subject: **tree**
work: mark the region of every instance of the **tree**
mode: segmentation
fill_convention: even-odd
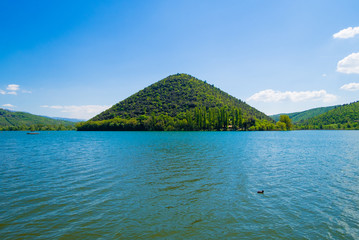
[[[286,129],[286,124],[280,121],[279,120],[276,124],[276,128],[279,130],[285,131]]]
[[[280,115],[279,123],[280,122],[281,122],[285,124],[286,126],[286,130],[291,130],[293,125],[292,126],[292,122],[288,115]]]

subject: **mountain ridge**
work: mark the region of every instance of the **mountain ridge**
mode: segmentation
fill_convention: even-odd
[[[30,113],[18,111],[8,110],[0,108],[0,130],[65,130],[69,130],[74,128],[75,123],[73,122],[62,120],[58,120],[48,117],[36,115]]]
[[[302,111],[289,113],[283,113],[271,115],[270,116],[273,120],[278,121],[280,117],[280,115],[288,115],[293,122],[294,123],[300,122],[300,121],[304,120],[320,115],[333,109],[341,105],[333,105],[335,106],[322,107],[314,108]]]
[[[310,118],[306,120],[303,120],[297,123],[297,129],[329,129],[327,130],[336,129],[359,129],[359,101],[358,101],[338,106],[333,109],[326,112],[320,115]]]

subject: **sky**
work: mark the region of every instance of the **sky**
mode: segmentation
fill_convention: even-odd
[[[172,74],[187,73],[215,86],[267,114],[289,113],[319,107],[350,103],[359,100],[359,0],[330,1],[284,0],[217,0],[192,0],[174,1],[170,0],[134,1],[109,0],[95,1],[87,0],[21,1],[1,0],[0,5],[0,108],[53,117],[88,119],[144,88]]]

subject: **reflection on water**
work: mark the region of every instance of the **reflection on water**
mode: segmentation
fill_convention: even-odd
[[[39,135],[31,136],[21,132],[0,132],[0,235],[2,239],[55,239],[113,238],[136,239],[162,238],[167,239],[272,238],[308,238],[359,239],[359,185],[359,131],[297,131],[293,132],[43,132]],[[256,194],[263,189],[265,194]]]

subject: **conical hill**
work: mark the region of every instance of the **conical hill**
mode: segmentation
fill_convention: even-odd
[[[265,119],[271,122],[271,118],[242,101],[207,83],[187,74],[176,74],[167,77],[151,85],[120,102],[116,104],[109,109],[92,118],[91,121],[98,121],[112,119],[117,117],[127,119],[137,117],[144,115],[148,116],[153,115],[159,116],[161,114],[175,117],[179,114],[195,108],[204,108],[208,109],[215,108],[220,108],[226,106],[232,109],[236,108],[241,110],[243,117],[248,118]]]

